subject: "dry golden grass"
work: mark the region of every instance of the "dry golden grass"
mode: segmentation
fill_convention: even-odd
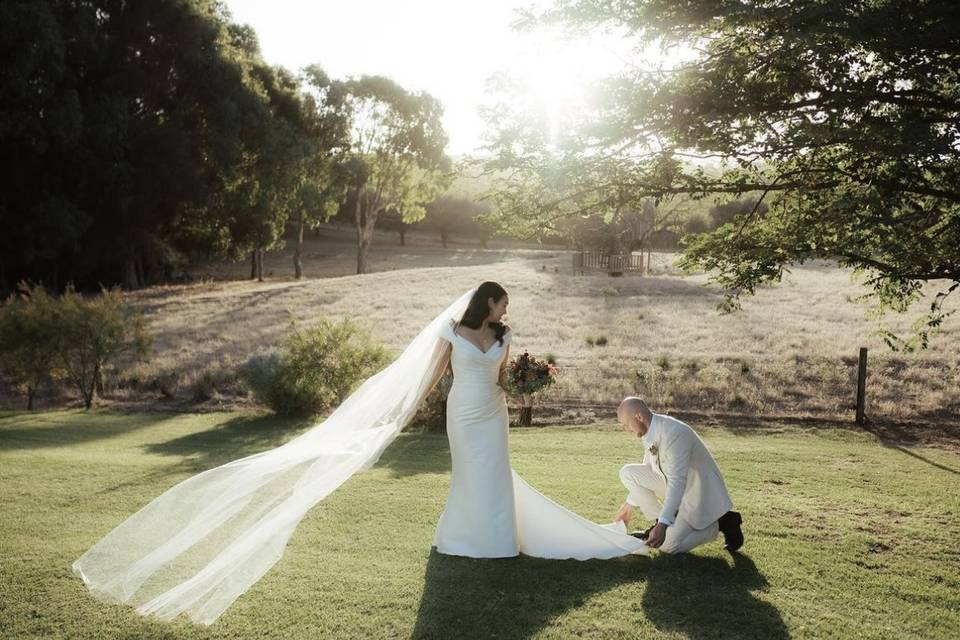
[[[350,276],[356,256],[347,232],[331,230],[308,243],[305,254],[306,279],[293,281],[290,250],[269,257],[264,271],[274,274],[262,283],[246,280],[247,264],[215,265],[201,272],[232,279],[152,288],[130,294],[130,300],[144,307],[156,340],[154,358],[125,375],[126,387],[112,390],[107,401],[117,406],[164,403],[179,406],[221,408],[249,404],[235,371],[252,353],[275,342],[288,331],[291,319],[308,325],[319,318],[353,317],[392,349],[399,351],[428,320],[464,291],[485,279],[500,281],[511,293],[507,322],[515,329],[514,354],[523,349],[540,356],[554,354],[561,368],[562,380],[543,397],[543,402],[564,407],[611,405],[629,393],[642,394],[661,410],[849,418],[854,407],[857,348],[869,347],[868,414],[875,419],[955,423],[960,415],[960,318],[951,317],[926,352],[910,355],[892,353],[875,333],[878,325],[854,299],[865,290],[847,274],[824,262],[797,268],[781,285],[762,289],[740,312],[726,316],[715,310],[721,295],[705,285],[705,275],[683,277],[671,265],[675,255],[655,255],[653,276],[571,275],[569,254],[560,249],[482,249],[455,245],[447,250],[416,236],[401,248],[393,234],[381,234],[371,253],[371,274]],[[888,316],[882,321],[900,330],[909,326],[911,317]],[[605,337],[605,346],[589,346],[587,339]],[[195,397],[212,397],[203,404],[193,401]],[[174,397],[163,401],[162,390]]]

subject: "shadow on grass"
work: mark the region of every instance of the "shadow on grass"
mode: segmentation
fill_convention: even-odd
[[[212,468],[243,457],[279,446],[318,422],[321,418],[289,418],[272,415],[254,416],[239,415],[231,418],[214,428],[189,434],[165,442],[146,445],[143,449],[149,453],[183,458],[181,464],[167,472],[184,470],[196,472]]]
[[[397,478],[406,477],[426,473],[449,474],[451,464],[448,440],[446,434],[433,432],[402,433],[383,453],[376,466],[388,468],[393,476]]]
[[[960,447],[960,425],[950,422],[923,422],[877,418],[870,418],[864,426],[857,426],[852,419],[846,420],[833,417],[806,417],[728,413],[678,412],[671,414],[694,427],[720,426],[735,435],[746,436],[780,434],[784,428],[816,429],[848,429],[853,432],[865,432],[875,436],[881,444],[891,447],[937,445]]]
[[[919,460],[925,463],[941,470],[946,471],[955,475],[960,475],[960,471],[947,465],[934,461],[926,457],[904,447],[895,445],[887,445],[904,454]]]
[[[625,558],[603,561],[550,560],[521,556],[515,558],[477,559],[440,554],[433,549],[427,563],[424,588],[412,637],[445,639],[455,637],[517,639],[530,637],[566,611],[581,606],[591,597],[624,583],[634,582],[642,578],[648,561],[638,558]]]
[[[755,638],[759,640],[775,640],[789,638],[789,633],[778,610],[774,606],[755,597],[752,592],[768,585],[767,580],[749,557],[741,554],[733,554],[733,567],[726,559],[687,554],[673,556],[660,554],[651,564],[646,574],[647,586],[641,603],[645,617],[661,632],[679,632],[692,639],[707,638]]]
[[[160,415],[148,414],[125,415],[99,410],[70,409],[36,413],[16,412],[0,416],[0,451],[25,450],[78,445],[121,436],[145,427],[154,427],[160,422],[177,419],[175,414]]]

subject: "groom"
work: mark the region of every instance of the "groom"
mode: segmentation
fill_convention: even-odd
[[[618,420],[626,430],[643,440],[645,451],[643,464],[627,464],[620,470],[620,478],[629,493],[616,518],[628,524],[634,507],[639,507],[647,519],[656,519],[657,523],[645,532],[631,534],[646,539],[647,546],[669,553],[683,553],[716,538],[719,531],[724,534],[726,550],[737,551],[744,542],[741,526],[742,519],[739,513],[731,510],[733,506],[717,464],[700,438],[688,425],[667,415],[653,413],[641,399],[633,396],[624,399],[617,409]]]

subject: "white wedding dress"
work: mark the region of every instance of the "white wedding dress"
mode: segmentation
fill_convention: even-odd
[[[511,469],[508,444],[508,413],[504,391],[497,384],[499,369],[513,334],[507,331],[501,345],[497,342],[485,352],[454,330],[455,322],[450,319],[441,330],[441,335],[452,344],[450,357],[454,381],[448,394],[446,418],[452,465],[451,483],[446,505],[435,532],[434,543],[440,553],[474,557],[512,557],[520,553],[543,558],[566,559],[609,558],[633,553],[646,554],[647,549],[643,542],[627,534],[621,523],[599,525],[565,509],[531,487]]]

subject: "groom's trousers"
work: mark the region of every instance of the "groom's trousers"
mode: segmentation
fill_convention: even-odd
[[[661,512],[660,501],[664,498],[666,491],[665,479],[650,464],[627,464],[620,469],[620,480],[629,492],[626,502],[640,509],[648,520],[657,520]],[[695,529],[679,514],[675,519],[674,524],[667,527],[665,539],[659,550],[668,553],[684,553],[699,545],[716,539],[719,532],[719,527],[717,521],[702,529]]]

